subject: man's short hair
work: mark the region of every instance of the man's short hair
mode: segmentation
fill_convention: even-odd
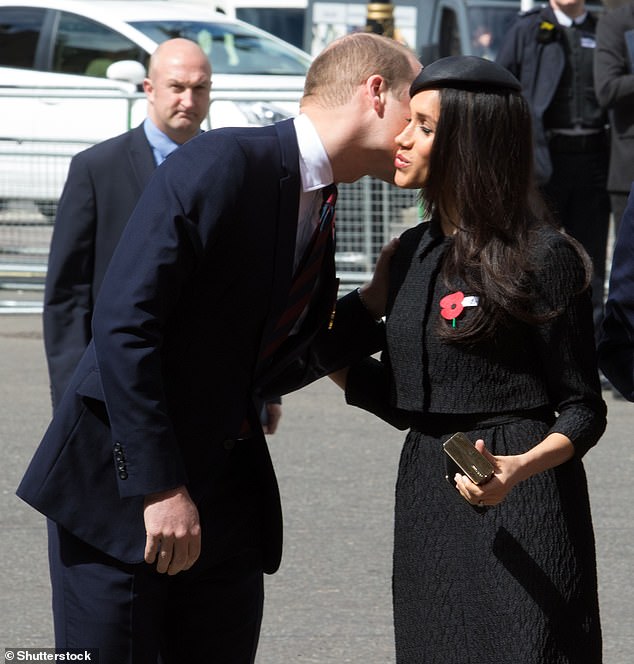
[[[412,67],[416,59],[412,51],[395,40],[372,33],[354,33],[340,38],[329,44],[315,59],[311,65],[306,77],[304,89],[304,99],[310,97],[324,107],[333,107],[343,105],[350,100],[358,86],[364,83],[371,75],[380,75],[384,78],[388,90],[398,95],[407,90],[413,77]]]

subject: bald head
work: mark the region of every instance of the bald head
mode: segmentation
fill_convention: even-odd
[[[178,144],[182,144],[199,133],[201,124],[207,115],[210,101],[209,97],[211,86],[211,65],[205,52],[194,42],[186,39],[176,38],[161,43],[150,58],[148,75],[144,82],[144,88],[148,101],[148,116],[157,127]]]
[[[175,38],[163,42],[156,48],[150,58],[148,71],[148,75],[151,79],[159,72],[164,70],[168,67],[177,65],[187,67],[188,69],[199,68],[206,71],[207,75],[211,78],[211,67],[209,59],[200,46],[192,40],[181,38]]]

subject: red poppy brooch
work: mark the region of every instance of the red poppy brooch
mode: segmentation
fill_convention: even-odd
[[[444,319],[452,321],[452,327],[456,328],[456,318],[462,313],[464,308],[478,306],[479,300],[478,296],[465,296],[461,290],[447,295],[440,300],[440,314]]]

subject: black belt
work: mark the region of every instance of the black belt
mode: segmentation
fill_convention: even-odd
[[[595,133],[574,135],[558,134],[554,134],[550,137],[549,144],[549,150],[556,152],[581,153],[600,151],[608,148],[608,141],[607,134],[603,131]]]
[[[537,408],[496,414],[490,413],[460,414],[430,413],[426,414],[416,413],[411,413],[411,419],[408,423],[411,430],[434,436],[440,436],[444,434],[452,434],[458,431],[471,431],[491,428],[525,420],[532,420],[546,423],[550,425],[554,422],[555,416],[551,407],[544,406]]]

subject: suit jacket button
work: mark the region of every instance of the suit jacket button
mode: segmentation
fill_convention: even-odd
[[[229,451],[233,449],[235,445],[235,441],[232,439],[227,439],[223,441],[223,447],[227,450]]]
[[[121,480],[125,480],[128,478],[128,474],[125,470],[121,470],[120,472],[119,470],[119,477]]]

